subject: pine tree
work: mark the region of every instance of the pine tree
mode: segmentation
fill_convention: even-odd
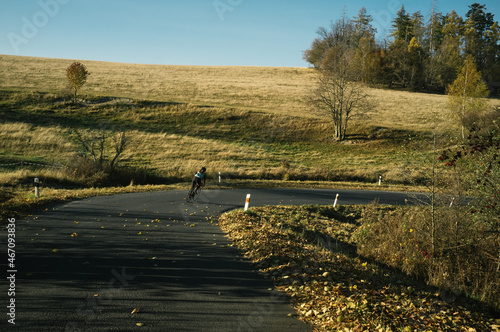
[[[358,40],[362,38],[375,39],[376,30],[372,27],[371,23],[373,20],[372,16],[368,15],[365,7],[362,7],[359,11],[357,17],[354,17],[353,19],[355,34]]]
[[[476,64],[481,72],[489,71],[485,74],[490,77],[489,73],[492,66],[495,66],[495,61],[496,55],[488,54],[488,48],[493,45],[498,45],[489,43],[498,43],[498,40],[487,38],[495,35],[490,32],[495,23],[493,14],[486,12],[485,5],[479,5],[477,2],[469,6],[470,9],[466,15],[467,19],[465,23],[465,29],[464,33],[465,41],[465,53],[474,57]]]
[[[394,31],[392,34],[396,42],[398,40],[402,40],[408,43],[414,36],[413,34],[412,21],[409,14],[406,12],[404,4],[397,13],[397,17],[394,19],[393,24]]]

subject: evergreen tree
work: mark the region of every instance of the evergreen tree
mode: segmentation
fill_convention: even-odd
[[[426,34],[425,41],[423,46],[427,47],[429,54],[434,54],[439,48],[444,38],[444,30],[443,32],[445,21],[445,17],[440,13],[435,13],[433,12],[427,26],[426,30]]]
[[[376,29],[372,27],[371,23],[374,19],[369,15],[368,15],[365,7],[362,7],[359,11],[357,17],[354,17],[353,20],[355,34],[358,41],[362,38],[365,38],[375,40]]]
[[[395,41],[400,40],[407,42],[407,43],[414,37],[413,32],[412,21],[409,14],[405,11],[404,4],[397,13],[397,17],[394,19],[392,27],[395,29],[392,35],[394,37]]]
[[[494,15],[491,13],[486,13],[485,10],[486,10],[485,5],[481,5],[477,3],[475,3],[469,6],[470,10],[466,14],[467,19],[471,21],[475,30],[477,31],[479,35],[483,35],[486,30],[490,29],[494,22]]]
[[[445,92],[446,87],[452,83],[456,79],[458,70],[462,67],[463,61],[462,57],[463,33],[463,20],[454,10],[442,18],[442,27],[440,33],[439,47],[436,47],[435,51],[431,52],[431,56],[426,62],[426,83],[428,90],[440,92]]]
[[[464,34],[465,40],[465,53],[474,57],[478,69],[484,74],[484,77],[488,82],[492,87],[495,83],[500,84],[500,67],[500,62],[498,56],[500,50],[499,43],[500,38],[499,33],[498,23],[494,21],[494,14],[486,12],[486,6],[475,3],[468,7],[470,8],[466,16],[467,18],[465,25],[465,30]]]
[[[413,13],[410,18],[411,26],[410,25],[411,32],[411,36],[412,37],[407,40],[410,41],[414,38],[416,38],[417,43],[421,45],[423,44],[424,36],[425,38],[425,33],[424,18],[420,11],[416,11],[418,12]]]
[[[398,39],[389,47],[387,57],[387,71],[389,82],[390,87],[395,84],[404,88],[408,86],[410,74],[410,61],[408,49],[408,43],[404,40]]]
[[[418,44],[416,37],[413,37],[409,44],[408,48],[409,82],[409,86],[411,90],[418,90],[422,88],[424,83],[423,78],[425,58],[426,57],[424,49]]]

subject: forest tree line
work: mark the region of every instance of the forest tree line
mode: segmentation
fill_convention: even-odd
[[[456,79],[467,58],[472,57],[486,84],[492,94],[500,94],[500,25],[494,18],[494,14],[487,12],[486,6],[475,3],[470,5],[465,20],[454,11],[445,15],[434,10],[427,22],[420,11],[410,14],[402,6],[393,21],[390,41],[376,42],[376,31],[371,24],[373,20],[364,7],[360,9],[357,16],[351,19],[344,17],[331,25],[329,29],[322,27],[318,29],[318,37],[314,39],[310,48],[304,52],[304,59],[318,69],[322,69],[329,60],[340,52],[344,53],[348,50],[351,55],[350,70],[356,74],[355,79],[371,85],[382,85],[391,88],[400,88],[416,91],[444,93],[449,85]]]

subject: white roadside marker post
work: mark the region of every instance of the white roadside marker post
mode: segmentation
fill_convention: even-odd
[[[378,185],[380,186],[381,185],[382,177],[383,176],[379,176],[379,180]]]
[[[450,207],[452,207],[454,202],[455,198],[453,197],[449,206]]]
[[[336,194],[336,196],[333,207],[335,208],[337,204],[339,194]]]
[[[221,183],[221,172],[219,172],[218,178],[219,182],[219,186]]]
[[[34,181],[35,191],[35,195],[38,199],[40,197],[40,193],[39,188],[40,181],[39,178],[35,178]]]
[[[249,194],[247,194],[246,199],[245,205],[244,207],[244,211],[247,211],[249,207],[249,204],[251,195]]]

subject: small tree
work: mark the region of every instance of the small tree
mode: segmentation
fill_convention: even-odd
[[[69,83],[69,86],[73,93],[73,99],[75,103],[76,101],[77,93],[80,88],[85,84],[87,77],[90,73],[88,72],[86,66],[78,62],[74,62],[67,68],[66,73],[67,78]]]
[[[457,118],[461,128],[462,139],[465,139],[465,128],[471,129],[474,125],[476,118],[487,109],[487,105],[484,98],[488,96],[489,92],[486,84],[482,81],[480,72],[477,71],[476,65],[472,56],[468,56],[465,61],[464,65],[458,75],[457,79],[449,86],[447,91],[448,97],[448,104],[454,117]]]

